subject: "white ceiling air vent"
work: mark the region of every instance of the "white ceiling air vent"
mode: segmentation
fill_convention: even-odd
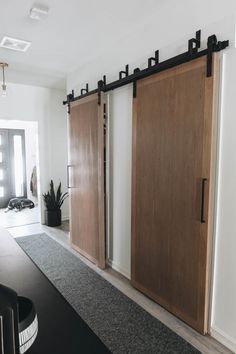
[[[31,45],[31,42],[26,41],[10,37],[5,36],[2,40],[0,44],[0,47],[17,51],[26,52]]]

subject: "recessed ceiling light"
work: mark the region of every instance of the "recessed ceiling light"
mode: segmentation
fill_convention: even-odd
[[[23,40],[18,39],[6,36],[1,40],[0,47],[17,51],[26,52],[31,45],[31,42],[30,42]]]
[[[36,4],[31,8],[30,12],[29,17],[34,20],[38,20],[37,21],[45,19],[47,17],[49,9],[46,6],[38,4],[36,6]]]

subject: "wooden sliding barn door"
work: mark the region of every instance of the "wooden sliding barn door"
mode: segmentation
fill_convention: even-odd
[[[216,57],[214,57],[212,77],[206,77],[206,66],[207,60],[205,56],[200,58],[146,78],[137,82],[137,94],[133,101],[133,141],[132,212],[132,270],[131,278],[132,284],[171,312],[202,333],[207,332],[208,296],[211,232],[213,208],[214,160],[214,104],[216,73]]]
[[[104,98],[102,93],[100,105],[98,103],[98,94],[92,95],[71,103],[69,121],[69,159],[68,174],[70,197],[70,228],[71,242],[74,249],[102,268],[105,268],[105,245],[104,222]]]

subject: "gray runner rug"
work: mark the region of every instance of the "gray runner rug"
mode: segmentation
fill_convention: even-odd
[[[17,238],[15,239],[21,247],[55,286],[82,318],[100,338],[112,353],[142,353],[149,354],[154,353],[191,354],[200,352],[179,336],[131,300],[65,248],[45,234],[41,234]]]

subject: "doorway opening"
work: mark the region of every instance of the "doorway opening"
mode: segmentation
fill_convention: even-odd
[[[32,224],[40,222],[40,211],[38,199],[39,191],[39,176],[38,149],[38,122],[0,120],[0,226],[8,228]]]

